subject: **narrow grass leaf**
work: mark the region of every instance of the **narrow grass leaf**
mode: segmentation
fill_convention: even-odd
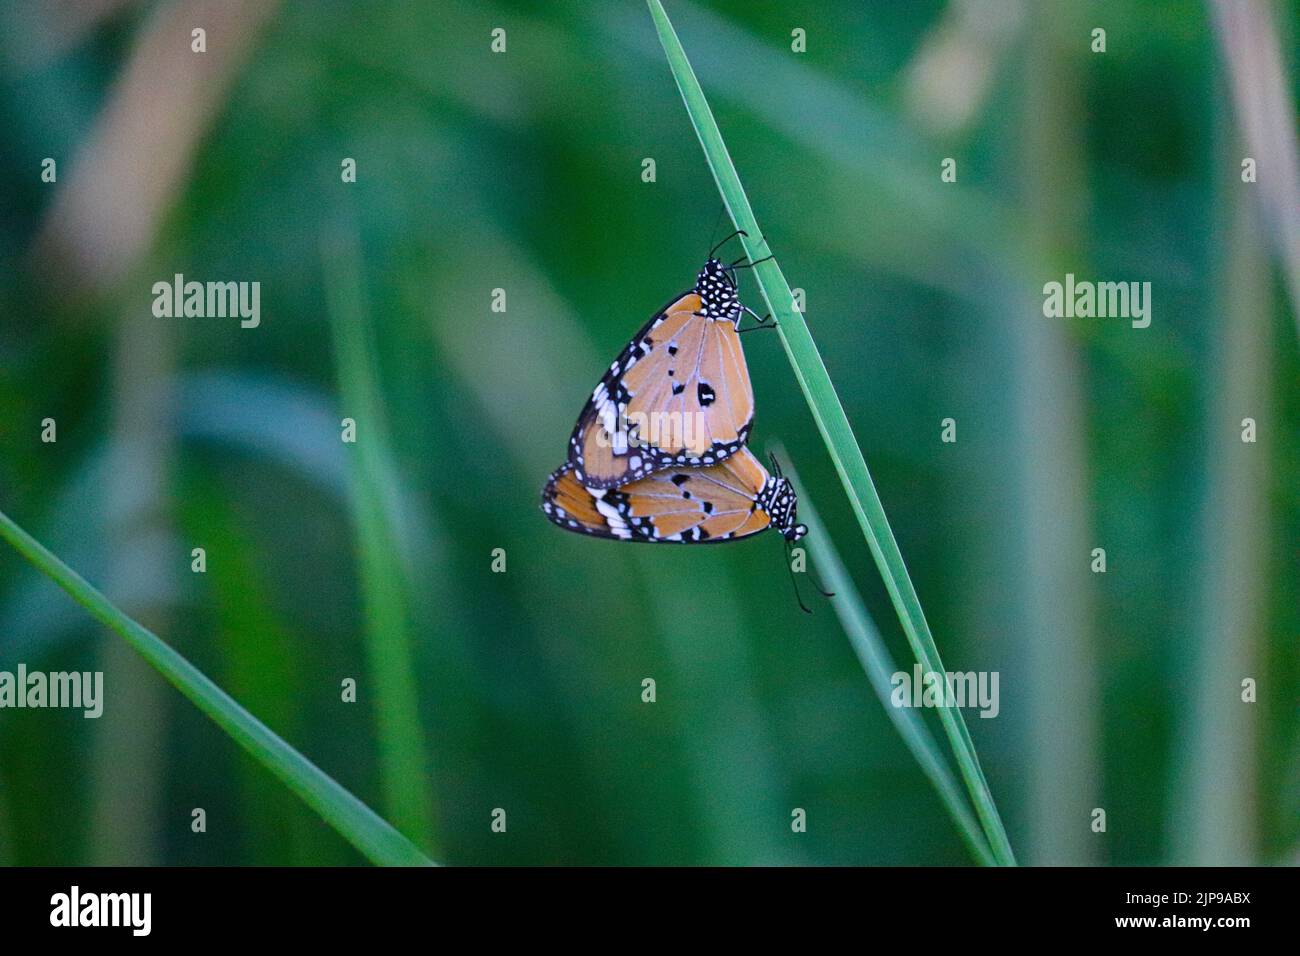
[[[824,364],[777,261],[771,257],[752,269],[769,310],[778,322],[778,334],[887,589],[911,647],[924,672],[943,672],[942,661],[862,454]],[[748,233],[741,240],[750,259],[756,261],[771,255],[697,78],[659,0],[647,1],[672,72],[725,205],[736,228]],[[945,703],[938,711],[985,834],[1000,865],[1015,865],[1014,855],[961,712]]]
[[[363,854],[377,864],[402,866],[433,865],[409,840],[252,715],[186,659],[150,631],[134,621],[6,515],[0,511],[0,536],[104,625],[116,632],[166,679]]]

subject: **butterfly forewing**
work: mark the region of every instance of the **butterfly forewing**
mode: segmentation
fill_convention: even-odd
[[[571,438],[569,460],[580,483],[599,488],[615,488],[672,465],[710,465],[728,458],[743,446],[752,425],[754,404],[751,383],[734,322],[703,314],[700,294],[691,291],[673,301],[640,331],[606,373],[583,409]]]
[[[543,492],[543,510],[551,521],[568,530],[620,540],[659,542],[707,542],[733,540],[757,533],[769,527],[769,516],[755,501],[768,479],[767,472],[749,451],[743,448],[724,462],[706,467],[675,466],[612,489],[585,488],[570,465],[564,465],[552,475]]]

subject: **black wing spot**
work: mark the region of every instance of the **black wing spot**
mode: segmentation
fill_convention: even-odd
[[[679,383],[675,383],[672,387],[672,393],[675,395],[681,394],[684,390],[685,386]]]
[[[674,357],[678,352],[678,348],[676,344],[670,344],[668,347],[668,353]]]
[[[703,511],[707,514],[712,514],[714,509],[713,502],[705,500],[702,504]]]
[[[713,403],[717,397],[714,389],[707,383],[701,381],[698,385],[697,392],[699,403],[702,407],[707,407]]]
[[[690,480],[689,475],[683,474],[676,474],[670,479],[672,483],[679,487]]]

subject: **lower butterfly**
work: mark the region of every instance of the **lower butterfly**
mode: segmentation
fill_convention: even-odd
[[[778,473],[773,477],[747,448],[741,447],[728,460],[705,467],[676,466],[610,489],[592,489],[580,483],[571,464],[566,463],[551,475],[542,493],[542,510],[553,523],[572,532],[617,540],[682,543],[710,543],[735,540],[775,527],[788,542],[798,540],[808,532],[805,525],[796,523],[796,495],[790,481]]]

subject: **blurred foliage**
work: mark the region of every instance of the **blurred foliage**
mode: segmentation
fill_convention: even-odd
[[[0,450],[0,506],[93,582],[112,581],[128,549],[147,547],[105,492],[127,479],[114,423],[131,400],[125,325],[172,343],[164,574],[116,582],[116,601],[169,612],[162,636],[327,772],[383,813],[385,784],[341,419],[347,414],[329,325],[322,238],[354,233],[392,468],[386,501],[402,569],[388,580],[407,616],[439,857],[451,863],[967,863],[943,808],[872,694],[833,613],[799,614],[774,539],[699,549],[625,547],[562,533],[542,519],[536,498],[598,373],[651,312],[691,282],[719,222],[720,204],[643,6],[639,3],[284,3],[265,24],[207,126],[144,258],[108,287],[88,286],[34,252],[51,207],[157,8],[126,2],[48,55],[41,4],[5,5],[0,93]],[[1300,410],[1295,322],[1273,266],[1263,267],[1258,312],[1236,314],[1227,269],[1240,154],[1207,13],[1193,2],[1059,4],[1073,16],[1031,18],[1019,4],[972,4],[974,23],[1006,22],[990,37],[943,4],[734,3],[667,4],[787,276],[807,292],[807,318],[856,430],[948,667],[1001,672],[1002,714],[970,726],[1017,852],[1034,862],[1032,736],[1068,743],[1083,729],[1044,722],[1029,701],[1075,676],[1037,671],[1026,607],[1055,597],[1033,592],[1024,496],[1053,468],[1029,469],[1044,438],[1018,424],[1015,396],[1036,368],[1022,329],[1047,325],[1081,375],[1080,430],[1055,437],[1079,451],[1088,540],[1070,540],[1089,619],[1069,622],[1087,642],[1092,793],[1110,828],[1081,838],[1090,861],[1127,864],[1173,861],[1189,710],[1255,675],[1261,692],[1245,735],[1223,743],[1252,756],[1239,814],[1251,822],[1249,860],[1294,861],[1300,853],[1299,657]],[[361,858],[177,695],[165,694],[157,741],[163,759],[113,769],[155,797],[157,845],[132,859],[171,864],[348,864]],[[60,711],[0,711],[0,863],[79,863],[95,855],[93,756],[121,715],[113,671],[99,721]],[[1237,673],[1206,687],[1191,664],[1204,638],[1206,568],[1215,568],[1210,461],[1229,452],[1262,456],[1262,487],[1223,491],[1259,505],[1257,617]],[[753,445],[784,442],[897,660],[909,659],[888,602],[776,341],[746,341],[758,408]],[[9,552],[0,552],[0,668],[94,669],[111,638]],[[1040,288],[1070,270],[1081,278],[1152,281],[1154,322],[1043,319]],[[172,277],[261,282],[263,323],[152,317],[150,287]],[[1222,330],[1235,319],[1258,334],[1259,396],[1260,443],[1247,447],[1211,413],[1223,386],[1242,370],[1224,360]],[[917,64],[941,35],[967,43],[941,93],[978,93],[963,123],[936,127],[915,94]],[[1073,144],[1051,246],[1032,228],[1046,213],[1026,171],[1052,183],[1058,157],[1035,154],[1035,123],[1065,131]],[[1058,114],[1036,115],[1026,51],[1033,45],[1069,91]],[[1297,4],[1279,5],[1283,49],[1294,59]],[[1088,52],[1088,27],[1107,27],[1108,53]],[[1108,573],[1088,573],[1088,551],[1107,547]],[[189,574],[193,546],[208,549],[208,574]],[[59,183],[40,182],[43,157],[59,157]],[[958,420],[958,443],[939,443],[940,419]],[[790,808],[808,810],[808,833],[790,833]],[[189,832],[192,807],[208,809],[208,833]],[[940,183],[940,159],[957,158],[958,183]],[[507,808],[508,834],[489,832],[492,808]],[[339,702],[343,678],[359,680],[358,704]],[[39,442],[43,417],[58,419],[58,443]],[[358,182],[340,183],[341,158],[357,158]],[[507,29],[508,52],[490,53],[490,30]],[[807,53],[790,52],[793,27],[808,30]],[[658,702],[641,703],[642,678],[656,678]],[[507,289],[507,313],[489,311],[493,288]],[[492,549],[506,549],[508,573],[491,573]],[[656,158],[657,182],[640,181],[642,158]],[[961,71],[985,62],[983,87]]]

